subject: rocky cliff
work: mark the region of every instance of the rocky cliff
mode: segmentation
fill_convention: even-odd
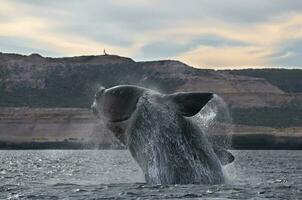
[[[67,144],[75,144],[74,147],[79,148],[94,148],[101,147],[99,148],[122,147],[114,136],[100,124],[96,120],[89,109],[77,108],[19,108],[11,107],[9,108],[0,108],[0,149],[4,144],[9,147],[13,144],[18,144],[22,146],[25,144],[30,144],[35,143],[39,144],[48,143],[56,144],[61,147]]]
[[[88,148],[92,149],[99,148],[124,148],[113,135],[112,133],[101,124],[98,123],[89,109],[77,108],[12,108],[0,108],[0,149],[41,149],[58,148],[77,149]],[[220,137],[227,133],[227,136],[231,139],[233,148],[244,149],[302,149],[302,127],[275,128],[271,127],[255,126],[236,125],[217,123],[210,130],[212,136]]]

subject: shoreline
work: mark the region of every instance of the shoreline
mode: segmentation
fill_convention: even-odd
[[[302,137],[288,136],[283,136],[279,137],[271,134],[244,134],[239,135],[234,134],[232,137],[232,146],[228,149],[235,150],[302,150]],[[64,141],[58,142],[30,142],[16,143],[0,141],[0,150],[37,150],[50,149],[73,150],[87,150],[91,149],[104,150],[110,149],[115,150],[128,149],[118,143],[106,144],[87,143],[75,142]]]

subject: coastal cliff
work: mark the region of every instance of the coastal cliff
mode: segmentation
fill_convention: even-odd
[[[222,97],[228,105],[234,121],[234,139],[239,135],[273,135],[275,139],[289,136],[298,138],[302,136],[302,75],[302,70],[271,69],[261,70],[221,70],[197,69],[178,61],[170,60],[143,62],[136,62],[130,58],[113,55],[83,56],[64,58],[47,58],[35,53],[29,56],[14,54],[6,54],[0,53],[0,141],[4,146],[8,144],[34,143],[38,145],[42,143],[55,142],[59,145],[85,144],[82,148],[93,147],[98,144],[103,147],[120,146],[115,138],[96,122],[89,110],[96,89],[101,85],[107,87],[122,84],[134,84],[158,90],[165,93],[170,93],[180,91],[197,91],[214,92]]]

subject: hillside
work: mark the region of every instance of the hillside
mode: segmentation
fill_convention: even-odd
[[[233,71],[227,70],[218,71],[206,69],[196,69],[178,61],[170,60],[143,62],[136,62],[132,59],[113,55],[83,56],[64,58],[46,58],[36,54],[26,56],[15,54],[2,54],[0,56],[0,107],[66,107],[89,108],[92,101],[95,90],[101,85],[108,87],[120,84],[133,84],[151,88],[167,93],[178,91],[208,91],[216,93],[223,97],[231,109],[235,123],[239,124],[284,127],[302,125],[302,118],[294,115],[302,110],[302,94],[300,88],[302,77],[302,70],[287,70],[283,69],[269,70],[237,70]]]
[[[291,70],[285,69],[245,69],[243,70],[235,70],[229,71],[231,74],[238,75],[246,76],[263,78],[270,82],[271,84],[275,85],[279,88],[286,92],[291,93],[302,93],[302,70],[296,69],[289,69]]]

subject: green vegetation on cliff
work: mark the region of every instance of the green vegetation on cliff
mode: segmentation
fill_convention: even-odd
[[[272,84],[278,87],[284,91],[286,92],[293,93],[302,93],[302,70],[296,69],[245,69],[241,70],[226,70],[231,73],[235,75],[239,75],[255,77],[263,78],[270,82]]]
[[[297,109],[293,108],[284,107],[280,108],[269,108],[263,107],[265,108],[260,108],[234,109],[230,110],[233,117],[233,121],[237,124],[240,124],[254,126],[268,126],[272,127],[281,128],[295,126],[301,126],[302,124],[302,108]]]
[[[45,84],[43,88],[29,86],[24,84],[20,84],[7,90],[2,90],[0,94],[0,106],[7,106],[46,107],[90,107],[95,92],[99,86],[110,87],[121,84],[133,84],[147,87],[160,88],[162,92],[169,92],[174,90],[184,82],[180,79],[166,76],[149,68],[145,68],[134,62],[127,62],[120,64],[110,64],[102,65],[92,64],[70,65],[68,64],[63,66],[61,65],[53,66],[52,69],[45,78],[44,83]],[[4,83],[0,83],[0,90],[4,87]]]

